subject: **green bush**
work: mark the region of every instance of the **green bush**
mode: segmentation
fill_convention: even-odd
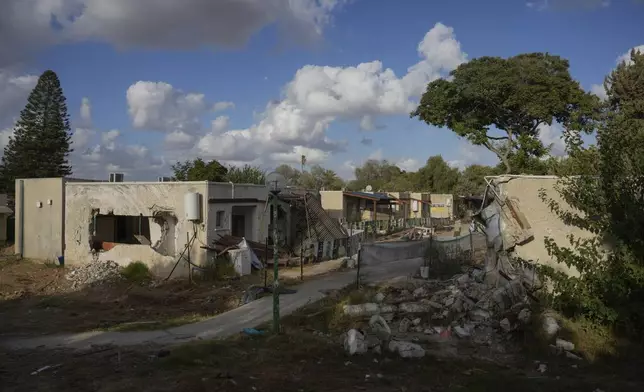
[[[142,283],[151,280],[152,276],[148,268],[144,263],[140,261],[136,261],[131,263],[125,267],[121,273],[123,277],[129,281],[138,283]]]

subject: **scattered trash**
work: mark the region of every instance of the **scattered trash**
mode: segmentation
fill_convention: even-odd
[[[547,365],[543,363],[540,363],[538,366],[537,370],[541,373],[545,373],[547,369]]]
[[[40,368],[32,372],[31,371],[31,375],[36,375],[44,371],[54,369],[59,367],[63,365],[61,364],[58,364],[54,365],[47,365]]]
[[[243,328],[242,331],[244,334],[252,336],[260,336],[265,334],[266,332],[267,331],[259,330],[258,330],[254,328]]]

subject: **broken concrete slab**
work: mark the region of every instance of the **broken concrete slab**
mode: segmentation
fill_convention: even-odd
[[[389,342],[388,350],[394,353],[398,353],[401,357],[406,358],[420,358],[425,356],[425,350],[419,345],[414,343],[403,341],[393,340]]]
[[[347,333],[344,340],[344,348],[346,352],[350,355],[362,354],[367,352],[367,346],[365,342],[365,337],[363,333],[355,329],[350,329]]]
[[[345,305],[343,308],[343,313],[347,315],[355,317],[366,316],[371,316],[375,314],[387,313],[391,313],[396,312],[397,306],[384,304],[382,305],[375,303],[363,303],[365,304],[349,305]]]

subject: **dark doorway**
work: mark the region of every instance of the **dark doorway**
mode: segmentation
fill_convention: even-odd
[[[245,215],[232,215],[231,226],[231,234],[234,236],[241,237],[245,237]]]

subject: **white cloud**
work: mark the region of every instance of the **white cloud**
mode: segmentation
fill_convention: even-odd
[[[8,64],[23,60],[25,55],[43,47],[62,42],[98,41],[107,43],[119,48],[143,47],[148,48],[165,48],[238,47],[245,45],[252,36],[267,26],[277,24],[284,33],[284,37],[302,43],[314,42],[320,38],[334,11],[345,0],[245,0],[241,1],[219,0],[185,0],[181,1],[151,0],[3,0],[0,22],[2,29],[0,36],[0,62]]]
[[[217,112],[218,111],[223,111],[229,109],[234,109],[236,105],[232,102],[226,101],[219,101],[221,102],[216,102],[213,106],[213,111]]]
[[[548,9],[557,10],[591,9],[602,8],[608,7],[612,4],[610,0],[537,0],[535,1],[529,1],[525,3],[526,7],[539,11],[543,11]]]
[[[547,146],[551,146],[550,156],[562,156],[566,155],[566,145],[565,141],[563,137],[563,129],[561,125],[555,122],[551,125],[544,124],[539,127],[539,139]]]
[[[164,82],[139,81],[129,87],[126,93],[128,108],[134,128],[171,132],[179,130],[189,133],[201,129],[201,117],[209,110],[204,94],[192,93],[185,93]]]
[[[597,96],[602,100],[606,100],[607,98],[607,93],[603,85],[604,84],[594,84],[592,85],[591,86],[591,93],[596,95]]]
[[[400,169],[401,169],[408,172],[413,172],[418,170],[422,165],[422,164],[419,160],[411,158],[404,158],[399,160],[395,163]]]
[[[7,145],[14,132],[13,128],[8,128],[0,131],[0,158],[4,153],[4,149]]]
[[[85,128],[75,128],[72,135],[71,139],[72,143],[71,147],[78,153],[88,145],[91,139],[96,133],[93,129]]]
[[[623,54],[617,58],[616,63],[618,65],[624,62],[627,64],[625,65],[629,65],[633,62],[632,61],[630,57],[631,55],[631,51],[634,50],[640,54],[644,54],[644,45],[641,45],[634,47]]]
[[[89,98],[85,97],[82,100],[80,110],[80,124],[78,125],[85,127],[91,127],[92,124],[91,105]]]
[[[383,153],[382,149],[378,149],[373,151],[368,155],[367,160],[378,160],[378,161],[383,159]]]
[[[205,136],[197,143],[199,152],[218,159],[253,160],[272,154],[292,152],[294,147],[305,147],[327,152],[336,151],[343,148],[343,143],[328,139],[326,132],[331,123],[339,119],[361,121],[362,128],[374,128],[375,117],[383,115],[406,114],[416,106],[415,98],[424,91],[427,83],[445,75],[466,60],[466,54],[461,51],[459,42],[454,38],[453,29],[438,22],[424,37],[417,48],[421,61],[408,68],[407,74],[401,78],[397,77],[394,71],[384,67],[379,60],[346,67],[306,65],[297,71],[293,79],[285,86],[283,100],[268,104],[258,123],[247,129],[228,131],[221,134],[212,133]]]
[[[457,168],[461,170],[465,169],[468,166],[473,164],[490,165],[494,165],[498,163],[498,158],[494,154],[484,147],[471,144],[471,143],[464,139],[460,139],[456,156],[454,159],[448,159],[447,162],[449,166]]]
[[[25,107],[29,95],[31,91],[35,86],[38,80],[38,76],[29,74],[21,75],[6,69],[0,69],[0,128],[9,127],[13,125],[14,120],[18,118],[21,110]]]
[[[221,133],[226,131],[229,127],[230,118],[227,116],[220,116],[211,122],[211,128],[213,133]]]
[[[143,179],[152,180],[159,176],[167,173],[168,168],[164,159],[151,152],[149,147],[136,144],[126,144],[121,141],[122,135],[119,130],[114,129],[100,134],[100,143],[93,145],[82,152],[76,151],[72,156],[72,163],[74,170],[74,176],[85,178],[107,178],[108,172],[124,172],[129,179]]]
[[[300,146],[296,146],[291,151],[283,153],[275,153],[270,155],[271,162],[278,165],[283,163],[296,164],[301,164],[301,155],[305,155],[307,164],[311,165],[323,163],[328,158],[330,154],[329,152],[317,149],[308,148]]]

